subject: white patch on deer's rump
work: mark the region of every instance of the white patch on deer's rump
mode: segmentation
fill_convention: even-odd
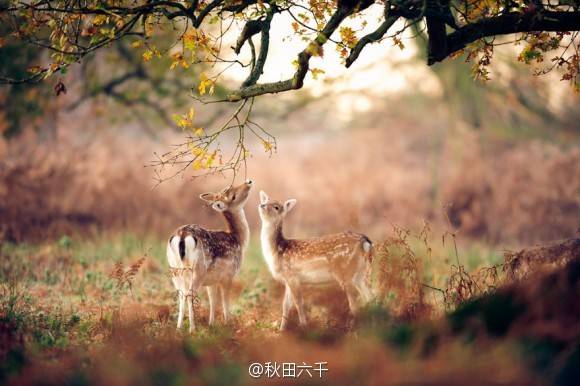
[[[167,256],[168,262],[170,267],[175,268],[181,268],[182,264],[181,260],[179,256],[179,240],[180,240],[179,236],[173,236],[168,243],[167,250]]]
[[[197,261],[198,255],[197,251],[196,250],[196,243],[194,238],[190,235],[189,235],[184,238],[185,248],[185,256],[189,264],[187,265],[192,266]]]
[[[372,246],[372,244],[370,242],[366,241],[364,241],[362,246],[365,253],[368,253],[370,250]]]

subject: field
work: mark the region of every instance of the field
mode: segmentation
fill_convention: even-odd
[[[232,301],[233,321],[207,327],[207,296],[200,294],[195,310],[199,322],[195,335],[175,331],[175,297],[164,259],[165,241],[128,234],[105,235],[88,239],[67,236],[53,242],[39,244],[2,244],[2,376],[5,381],[16,384],[121,384],[181,385],[182,384],[232,385],[249,382],[319,384],[464,384],[476,378],[494,384],[526,383],[539,384],[552,380],[559,384],[572,384],[578,375],[578,318],[571,330],[563,330],[568,322],[555,309],[554,320],[537,332],[531,325],[541,325],[530,304],[521,295],[494,295],[476,313],[461,305],[462,296],[480,295],[505,281],[501,252],[484,248],[459,249],[456,256],[452,239],[446,245],[430,246],[431,234],[410,234],[396,227],[385,243],[378,246],[372,286],[380,301],[373,302],[354,320],[349,315],[345,297],[338,289],[314,290],[307,295],[313,301],[309,328],[300,329],[295,324],[289,333],[278,333],[282,288],[270,278],[255,240],[251,244],[237,280]],[[305,372],[298,378],[252,378],[247,374],[250,362],[305,363],[327,362],[322,378],[311,378]],[[446,289],[450,277],[460,268],[479,273],[481,268],[497,266],[497,276],[471,274]],[[559,302],[578,290],[578,265],[573,268],[575,279],[570,289],[559,289]],[[577,303],[566,317],[579,317]],[[472,289],[462,288],[471,279],[477,283]],[[446,294],[422,284],[448,291]],[[531,306],[523,312],[518,307]]]

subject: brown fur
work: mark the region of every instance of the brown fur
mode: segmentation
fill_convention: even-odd
[[[261,238],[264,257],[274,278],[286,285],[286,292],[283,305],[283,318],[280,328],[285,329],[290,304],[294,304],[298,311],[300,322],[303,326],[306,322],[306,317],[303,305],[302,292],[302,286],[310,284],[337,282],[346,293],[351,311],[355,313],[358,308],[356,297],[360,295],[367,302],[370,298],[371,294],[366,281],[371,264],[372,252],[372,244],[367,236],[350,231],[308,239],[288,239],[284,237],[282,230],[282,223],[285,216],[295,205],[296,200],[288,200],[283,204],[276,201],[270,201],[265,193],[261,192],[261,203],[259,210],[262,221],[262,231]]]
[[[228,311],[229,293],[233,277],[238,273],[249,237],[249,230],[243,207],[247,200],[252,184],[250,180],[240,186],[227,188],[220,192],[202,194],[200,197],[223,215],[226,225],[226,231],[212,230],[207,230],[198,225],[192,224],[184,225],[177,229],[169,239],[168,246],[168,263],[175,273],[172,279],[176,288],[180,293],[180,301],[178,323],[179,329],[183,318],[183,304],[186,292],[190,298],[188,303],[190,324],[190,332],[193,328],[193,295],[200,286],[206,286],[210,302],[210,325],[215,320],[214,303],[218,293],[221,292],[222,304],[225,321],[228,317]],[[186,241],[190,235],[193,239],[193,243],[189,242],[189,250],[187,251]],[[179,247],[177,252],[174,244],[177,237],[179,241]]]

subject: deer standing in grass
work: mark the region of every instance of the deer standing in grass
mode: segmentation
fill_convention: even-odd
[[[286,329],[289,312],[293,303],[298,313],[299,323],[303,326],[308,322],[304,307],[303,294],[303,285],[337,282],[346,293],[351,312],[356,315],[359,305],[357,299],[359,295],[366,304],[371,298],[372,294],[366,282],[366,277],[370,269],[372,257],[372,243],[366,236],[352,232],[346,232],[302,240],[285,238],[282,231],[283,220],[295,205],[297,201],[293,198],[282,203],[270,200],[266,193],[261,190],[260,197],[259,213],[262,221],[261,242],[264,258],[273,277],[285,285],[285,291],[280,329]]]
[[[244,207],[252,186],[252,181],[248,180],[239,186],[227,188],[218,193],[206,193],[199,195],[201,199],[209,203],[213,209],[223,214],[228,229],[224,231],[207,230],[198,225],[185,225],[180,227],[170,237],[167,246],[167,259],[172,271],[172,281],[178,292],[179,306],[177,329],[181,328],[184,316],[184,310],[186,299],[188,306],[188,315],[190,323],[189,329],[191,333],[195,328],[193,305],[194,295],[201,286],[207,287],[210,308],[209,325],[213,324],[215,320],[215,308],[219,290],[221,294],[224,321],[228,322],[229,293],[231,286],[232,280],[239,270],[249,238],[249,228],[244,211]]]

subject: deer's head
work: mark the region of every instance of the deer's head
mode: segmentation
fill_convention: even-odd
[[[212,206],[213,209],[219,212],[230,211],[243,208],[248,198],[253,182],[249,179],[240,185],[228,187],[219,192],[210,192],[201,194],[200,198]]]
[[[264,191],[260,191],[260,198],[259,213],[263,223],[268,225],[277,226],[282,222],[284,218],[292,209],[296,205],[297,201],[296,199],[288,199],[283,203],[276,201],[270,200],[266,193]]]

